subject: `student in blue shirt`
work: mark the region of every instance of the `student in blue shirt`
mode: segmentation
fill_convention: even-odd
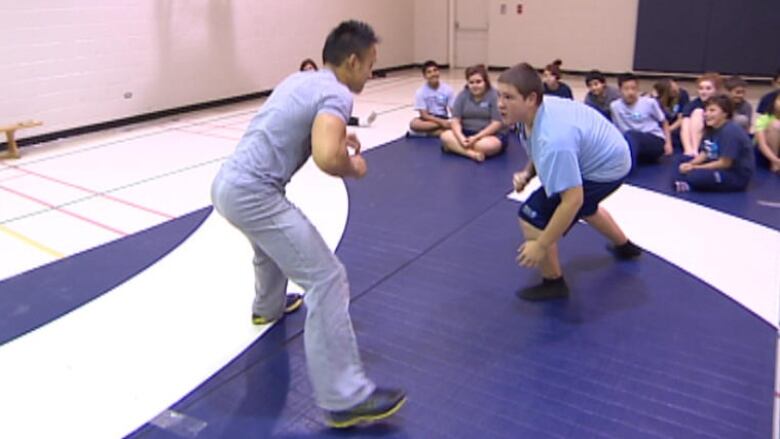
[[[732,100],[726,95],[716,95],[705,102],[705,118],[706,128],[699,154],[692,160],[679,165],[679,173],[674,182],[675,188],[679,193],[691,190],[710,191],[745,191],[755,170],[753,146],[746,132],[732,120],[734,108]]]
[[[286,198],[285,187],[292,177],[309,158],[326,174],[347,178],[362,178],[367,172],[366,162],[360,152],[360,142],[354,134],[347,134],[346,126],[353,104],[352,93],[360,93],[369,77],[376,58],[378,38],[370,26],[362,22],[345,21],[328,34],[323,51],[324,68],[316,72],[298,72],[288,77],[278,85],[253,119],[233,154],[223,164],[212,185],[212,198],[215,209],[247,237],[254,252],[255,282],[255,298],[252,310],[252,323],[269,324],[298,309],[304,300],[307,311],[304,335],[304,345],[309,376],[317,403],[325,412],[327,423],[334,428],[346,428],[362,422],[382,419],[395,413],[406,400],[402,390],[379,388],[365,375],[348,310],[350,296],[346,270],[307,218]],[[285,293],[289,278],[306,290],[305,296]]]
[[[561,81],[562,74],[560,68],[563,62],[559,59],[546,66],[543,72],[544,94],[551,95],[563,98],[573,99],[573,94],[571,88],[566,84]]]
[[[522,289],[517,294],[527,300],[544,300],[567,297],[569,293],[558,258],[557,242],[578,219],[582,218],[612,242],[611,250],[618,259],[630,259],[641,255],[641,249],[629,241],[610,215],[599,203],[620,187],[631,168],[631,159],[627,142],[616,128],[595,110],[581,103],[550,96],[543,96],[543,86],[538,74],[529,64],[524,63],[514,66],[499,76],[499,108],[506,125],[520,123],[518,130],[530,159],[524,170],[513,175],[513,184],[516,191],[522,191],[533,176],[538,175],[542,186],[529,197],[518,212],[525,242],[518,250],[517,262],[522,266],[539,268],[543,279],[541,284]]]
[[[422,72],[426,82],[416,91],[414,109],[419,112],[419,116],[410,121],[410,135],[425,135],[438,136],[445,131],[451,128],[450,113],[455,97],[454,92],[448,84],[441,82],[438,64],[433,59],[423,63]]]
[[[655,99],[639,95],[638,79],[631,73],[626,73],[619,76],[618,81],[620,89],[621,98],[611,103],[612,120],[625,137],[628,142],[632,155],[632,161],[635,168],[640,163],[657,162],[662,155],[671,155],[673,151],[668,122],[663,112]]]

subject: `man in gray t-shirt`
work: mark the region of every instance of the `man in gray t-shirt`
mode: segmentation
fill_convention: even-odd
[[[673,152],[669,125],[663,112],[655,99],[639,95],[638,80],[632,73],[622,74],[618,79],[622,99],[614,100],[610,105],[612,116],[612,120],[627,140],[631,151],[633,168],[644,162],[656,162],[662,155],[669,155]]]
[[[212,200],[217,211],[248,238],[254,251],[255,281],[255,296],[251,320],[256,324],[269,324],[296,310],[305,302],[307,310],[304,334],[304,344],[309,375],[318,405],[325,410],[328,424],[336,428],[346,428],[368,420],[379,420],[394,414],[406,400],[402,390],[378,388],[364,373],[348,311],[350,293],[345,269],[310,222],[285,196],[285,187],[295,172],[312,156],[316,165],[325,172],[334,176],[360,178],[367,173],[366,163],[360,154],[360,143],[355,135],[346,133],[346,125],[352,109],[352,92],[361,92],[375,62],[377,38],[370,26],[362,22],[348,21],[342,23],[328,35],[323,52],[325,67],[317,73],[295,73],[280,83],[250,124],[234,153],[222,166],[212,185]],[[286,293],[288,278],[306,290],[305,296]]]

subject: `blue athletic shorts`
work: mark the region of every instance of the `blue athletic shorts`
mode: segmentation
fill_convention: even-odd
[[[541,230],[545,229],[561,201],[560,195],[556,194],[550,197],[546,194],[543,187],[540,187],[521,205],[518,214],[521,219]],[[611,182],[595,182],[583,180],[583,193],[584,197],[583,204],[573,221],[569,226],[570,229],[578,219],[590,216],[596,213],[599,203],[620,187],[623,183],[624,179]]]

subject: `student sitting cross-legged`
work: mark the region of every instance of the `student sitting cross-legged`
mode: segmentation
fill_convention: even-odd
[[[498,95],[492,87],[485,67],[481,65],[466,68],[467,86],[459,93],[453,106],[453,117],[451,121],[451,128],[440,135],[443,151],[457,153],[481,163],[486,158],[500,153],[506,145],[506,134],[502,132],[503,126],[498,108]]]
[[[631,151],[634,167],[643,162],[655,162],[664,154],[669,155],[673,152],[669,125],[663,112],[655,99],[639,95],[638,82],[637,77],[629,72],[618,77],[621,98],[612,102],[611,107],[613,121],[628,142]]]
[[[410,135],[430,135],[437,136],[446,130],[450,129],[449,110],[452,106],[454,99],[454,92],[450,86],[440,81],[440,73],[438,65],[435,61],[430,60],[423,63],[422,72],[426,82],[417,91],[415,97],[415,110],[419,112],[419,116],[413,119],[410,124]]]

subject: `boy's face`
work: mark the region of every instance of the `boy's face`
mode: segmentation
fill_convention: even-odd
[[[351,54],[346,60],[348,76],[347,85],[351,92],[358,94],[362,91],[366,83],[371,76],[373,67],[377,59],[377,52],[376,45],[373,45],[364,52],[362,58],[355,54]]]
[[[550,71],[546,70],[543,71],[542,79],[543,83],[547,84],[549,88],[556,85],[558,81],[556,77]]]
[[[729,95],[732,100],[735,104],[741,104],[745,101],[746,91],[745,87],[738,86],[729,91]]]
[[[590,92],[594,95],[599,97],[603,95],[606,88],[606,83],[596,79],[595,79],[588,82],[587,86]]]
[[[514,85],[499,82],[497,87],[499,95],[498,108],[503,120],[504,124],[508,125],[515,124],[519,122],[528,123],[532,121],[530,119],[537,106],[536,102],[537,96],[535,92],[531,93],[527,97],[523,97]]]
[[[636,103],[638,99],[639,95],[638,82],[633,80],[629,80],[622,83],[620,90],[622,98],[624,102],[630,105]]]
[[[427,82],[429,86],[433,88],[437,88],[439,84],[440,80],[440,73],[438,67],[434,66],[429,66],[431,67],[426,68],[423,75]]]
[[[728,116],[718,105],[712,104],[706,107],[704,116],[706,125],[710,127],[718,128],[724,124],[728,120]]]

